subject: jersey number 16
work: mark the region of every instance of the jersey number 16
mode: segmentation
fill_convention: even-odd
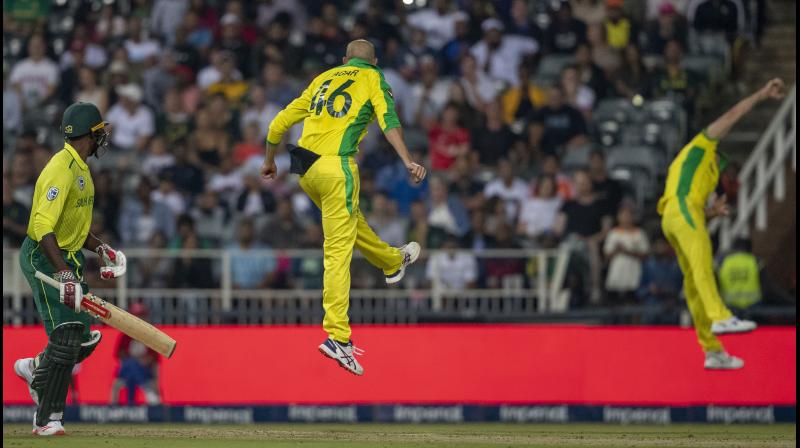
[[[319,88],[312,98],[310,105],[309,111],[320,116],[324,107],[330,116],[336,118],[340,118],[346,115],[351,107],[352,99],[351,95],[345,91],[355,81],[351,80],[347,80],[335,90],[331,94],[330,98],[325,98],[332,80],[326,80]],[[339,96],[344,97],[344,104],[341,110],[337,111],[334,108],[334,103]]]

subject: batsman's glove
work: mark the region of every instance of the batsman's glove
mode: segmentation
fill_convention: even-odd
[[[105,243],[98,246],[95,250],[104,262],[105,266],[101,267],[100,270],[101,278],[106,279],[111,279],[119,277],[125,274],[126,270],[126,258],[122,251],[115,250]]]
[[[76,275],[70,270],[62,270],[54,274],[53,278],[60,283],[59,290],[59,300],[66,306],[73,309],[76,313],[81,311],[80,303],[83,297],[82,287]]]

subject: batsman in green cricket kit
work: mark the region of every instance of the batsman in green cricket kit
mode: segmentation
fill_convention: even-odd
[[[16,374],[26,382],[37,409],[34,415],[33,434],[42,436],[65,435],[62,418],[73,367],[87,358],[99,344],[101,336],[99,330],[90,331],[91,316],[81,310],[81,299],[89,287],[83,280],[84,261],[83,248],[96,252],[104,261],[104,266],[100,268],[101,278],[110,279],[123,275],[126,270],[126,258],[122,252],[114,250],[89,232],[93,213],[94,186],[87,162],[89,157],[107,149],[109,123],[103,122],[99,109],[91,103],[78,102],[69,106],[62,116],[62,131],[65,137],[64,147],[51,158],[36,181],[27,235],[21,247],[19,263],[32,290],[36,307],[44,325],[49,341],[43,352],[34,357],[16,360],[14,367]],[[61,282],[60,288],[52,288],[34,276],[37,270]]]

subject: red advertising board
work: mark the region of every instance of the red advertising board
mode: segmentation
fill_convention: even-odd
[[[743,358],[747,365],[740,371],[704,371],[702,355],[691,329],[672,327],[604,327],[573,325],[420,325],[412,326],[354,326],[354,342],[367,352],[360,359],[366,371],[363,377],[352,376],[316,351],[325,336],[318,326],[172,327],[162,328],[179,342],[173,359],[162,360],[160,381],[165,404],[289,404],[398,403],[524,404],[673,405],[796,405],[796,329],[792,327],[764,327],[751,334],[722,337],[728,351]],[[47,342],[41,327],[3,328],[3,400],[5,404],[30,403],[26,388],[13,372],[13,360],[38,353]],[[112,353],[119,333],[104,327],[104,338],[94,355],[83,364],[77,379],[82,403],[108,404],[111,383],[118,365]]]

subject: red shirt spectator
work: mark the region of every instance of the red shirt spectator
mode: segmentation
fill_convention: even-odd
[[[443,111],[441,122],[433,126],[429,133],[429,145],[431,164],[431,170],[447,170],[454,163],[457,157],[468,153],[470,149],[470,143],[471,139],[468,131],[459,125],[459,114],[458,107],[452,104],[448,104]]]

